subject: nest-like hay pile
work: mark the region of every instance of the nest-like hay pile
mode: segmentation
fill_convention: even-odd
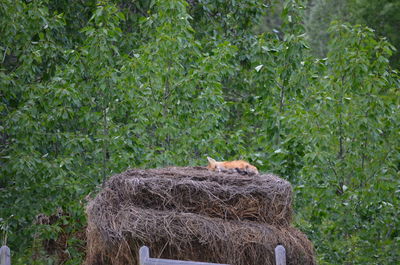
[[[211,172],[201,167],[173,168],[143,170],[129,170],[121,174],[113,176],[106,184],[105,188],[89,203],[87,208],[88,222],[87,236],[88,244],[86,264],[138,264],[138,248],[143,245],[149,246],[151,257],[221,263],[236,265],[252,264],[275,265],[274,248],[281,243],[287,250],[287,264],[315,264],[312,244],[301,232],[290,226],[292,215],[292,191],[289,183],[273,175],[247,176],[232,174]]]

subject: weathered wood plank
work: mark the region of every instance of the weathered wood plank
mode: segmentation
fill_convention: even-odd
[[[10,250],[7,246],[2,246],[0,249],[0,265],[11,265]]]
[[[139,257],[140,265],[230,265],[228,264],[209,263],[203,262],[183,261],[164,259],[150,258],[149,255],[149,248],[146,246],[142,246],[139,251]]]
[[[147,261],[150,257],[149,256],[149,248],[146,246],[142,246],[139,250],[139,262],[140,264],[138,265],[145,265]]]
[[[286,265],[286,252],[285,248],[281,245],[278,245],[275,249],[275,251],[276,265]]]

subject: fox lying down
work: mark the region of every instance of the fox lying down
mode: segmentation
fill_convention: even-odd
[[[215,160],[209,157],[207,157],[208,161],[208,167],[207,165],[208,170],[222,172],[236,173],[254,175],[258,175],[259,173],[256,167],[252,165],[245,161],[241,160],[218,162]]]

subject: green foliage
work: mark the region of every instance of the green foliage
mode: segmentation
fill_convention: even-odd
[[[313,53],[320,57],[324,57],[327,55],[328,51],[329,34],[328,29],[332,21],[336,20],[347,21],[351,15],[352,11],[349,6],[349,0],[343,1],[321,0],[310,0],[310,7],[305,18],[305,27],[306,27],[309,40]]]
[[[399,212],[395,205],[399,204],[399,195],[397,190],[399,186],[398,172],[399,154],[399,117],[396,109],[399,105],[398,96],[398,76],[388,68],[388,59],[394,48],[384,40],[376,40],[371,29],[336,23],[331,26],[331,45],[327,60],[318,62],[321,76],[307,91],[309,96],[304,103],[303,125],[300,129],[306,149],[303,162],[304,166],[300,172],[303,184],[298,189],[298,206],[307,201],[311,202],[301,212],[300,219],[311,220],[311,230],[316,232],[314,241],[321,253],[321,263],[346,264],[360,264],[371,263],[375,264],[392,263],[399,259],[399,254],[386,246],[399,246],[398,235],[399,220],[395,217]]]
[[[156,3],[154,14],[142,20],[142,31],[146,42],[138,48],[133,56],[121,70],[121,76],[125,87],[131,95],[131,101],[128,111],[132,113],[131,122],[127,126],[133,127],[136,140],[144,150],[139,162],[152,166],[179,165],[192,164],[203,154],[211,151],[211,147],[214,143],[217,148],[220,141],[220,123],[224,121],[225,107],[225,102],[222,96],[221,86],[221,80],[232,67],[226,63],[234,54],[236,49],[228,41],[219,44],[211,50],[205,51],[200,42],[196,41],[192,35],[194,31],[189,22],[190,18],[186,11],[186,4],[180,1],[165,3],[161,1]]]
[[[400,38],[398,32],[400,22],[400,18],[398,15],[400,11],[400,2],[395,0],[347,0],[343,1],[327,0],[309,0],[310,7],[305,18],[305,22],[310,43],[313,48],[313,52],[319,56],[325,56],[328,52],[329,33],[328,30],[330,23],[335,20],[339,20],[349,22],[355,24],[362,24],[374,29],[379,36],[385,36],[397,49],[400,49]],[[392,67],[398,68],[400,64],[400,57],[398,52],[393,54],[390,58]]]
[[[355,1],[353,0],[352,5],[352,9],[355,11],[354,18],[351,22],[357,23],[364,24],[376,30],[377,34],[381,36],[385,36],[396,48],[398,51],[400,48],[400,37],[398,33],[399,29],[400,22],[400,18],[398,15],[400,12],[400,2],[395,0],[359,0]],[[400,68],[400,56],[398,52],[392,55],[390,59],[391,61],[391,65],[396,68]]]
[[[131,167],[159,167],[171,165],[205,165],[206,155],[221,159],[247,159],[262,170],[276,172],[293,183],[296,196],[296,224],[314,241],[320,264],[391,264],[400,259],[395,249],[399,249],[399,172],[400,158],[399,75],[389,67],[389,57],[396,51],[385,39],[377,39],[372,29],[338,23],[332,24],[325,59],[314,58],[315,50],[310,49],[303,23],[305,4],[298,0],[287,0],[279,7],[281,24],[276,32],[254,33],[254,25],[259,24],[271,9],[261,0],[229,1],[61,1],[4,1],[0,3],[0,64],[0,201],[0,226],[2,239],[11,247],[15,264],[55,264],[61,262],[44,251],[43,242],[68,235],[66,246],[67,264],[82,263],[82,243],[77,234],[85,228],[84,204],[86,195],[95,193],[107,177]],[[61,208],[65,214],[52,224],[35,224],[38,213],[53,215]]]

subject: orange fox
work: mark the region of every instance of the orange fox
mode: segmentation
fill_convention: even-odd
[[[218,162],[215,160],[209,157],[207,157],[208,161],[208,167],[207,165],[208,170],[222,172],[228,172],[233,173],[237,172],[241,174],[243,174],[258,175],[259,173],[256,167],[243,160],[228,161],[222,162]]]

